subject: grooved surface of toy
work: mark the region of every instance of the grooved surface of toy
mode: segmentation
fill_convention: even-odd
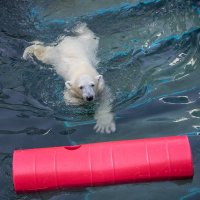
[[[16,191],[20,192],[56,189],[95,186],[133,182],[176,179],[188,178],[193,176],[193,170],[191,150],[187,136],[173,136],[171,137],[118,141],[78,145],[76,146],[67,146],[48,148],[44,148],[24,150],[15,150],[13,157],[13,175],[14,187]]]

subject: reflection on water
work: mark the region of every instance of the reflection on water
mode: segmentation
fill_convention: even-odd
[[[11,154],[14,148],[27,148],[102,141],[186,134],[193,136],[200,133],[199,89],[200,81],[199,77],[200,71],[200,4],[198,0],[182,0],[128,1],[93,1],[89,0],[85,1],[65,1],[61,0],[57,1],[11,1],[1,0],[0,6],[0,55],[0,163],[3,168],[0,167],[1,187],[0,196],[2,200],[13,199],[106,199],[114,198],[141,199],[198,199],[200,190],[198,169],[195,171],[195,175],[191,183],[185,182],[178,184],[174,182],[139,184],[106,187],[76,191],[51,192],[47,193],[30,195],[15,195],[12,185],[11,176]],[[91,30],[100,37],[99,57],[101,61],[97,70],[102,73],[114,96],[114,109],[117,121],[117,133],[109,135],[98,135],[92,130],[94,110],[93,106],[77,107],[65,105],[63,97],[64,82],[55,72],[51,66],[45,65],[38,61],[31,62],[21,59],[24,49],[28,46],[30,41],[39,40],[49,43],[64,35],[71,35],[73,27],[80,21],[86,22]],[[191,141],[194,154],[195,169],[199,167],[199,137],[195,136]],[[163,196],[163,191],[167,192],[169,196]]]

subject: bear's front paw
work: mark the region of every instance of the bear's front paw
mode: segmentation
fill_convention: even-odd
[[[67,89],[65,89],[64,92],[64,98],[66,105],[79,105],[83,104],[83,101],[80,101],[82,100],[74,97],[69,93]]]
[[[116,128],[115,122],[113,118],[113,114],[111,113],[100,113],[95,115],[95,119],[97,120],[96,125],[95,124],[94,129],[97,131],[95,132],[106,133],[104,132],[108,133],[115,132]]]

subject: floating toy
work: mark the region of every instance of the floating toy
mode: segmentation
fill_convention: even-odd
[[[24,150],[15,150],[13,157],[13,175],[14,187],[17,192],[24,192],[69,188],[100,186],[104,185],[126,183],[162,180],[181,179],[193,177],[193,168],[191,151],[188,139],[186,136],[171,136],[173,137],[168,137],[149,139],[145,139],[118,141],[87,144],[72,146],[65,146],[49,148],[44,148]]]

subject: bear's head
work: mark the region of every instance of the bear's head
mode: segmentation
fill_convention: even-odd
[[[69,89],[71,94],[75,97],[80,98],[87,102],[95,100],[96,96],[102,92],[104,88],[104,80],[102,75],[98,75],[95,77],[90,76],[90,75],[85,74],[80,76],[79,77],[72,81],[66,81],[65,84],[66,88]]]

